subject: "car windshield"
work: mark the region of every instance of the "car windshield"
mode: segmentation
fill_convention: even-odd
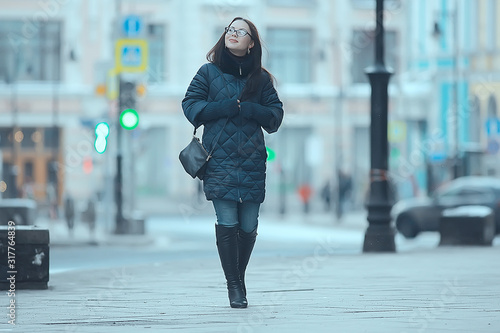
[[[443,203],[447,202],[466,203],[485,203],[490,202],[494,200],[494,193],[492,189],[488,187],[470,186],[461,186],[448,188],[442,190],[437,193],[436,198]]]

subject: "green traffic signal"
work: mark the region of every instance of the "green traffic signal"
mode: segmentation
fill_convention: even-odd
[[[267,159],[268,161],[272,161],[276,158],[276,154],[273,150],[266,146],[267,154],[268,155]]]
[[[124,129],[129,130],[135,129],[138,126],[139,122],[139,116],[136,110],[132,109],[125,109],[120,115],[120,124]]]
[[[101,122],[96,125],[95,130],[96,137],[94,145],[95,149],[99,154],[103,154],[105,152],[107,145],[107,138],[109,135],[110,130],[109,125],[105,122]]]

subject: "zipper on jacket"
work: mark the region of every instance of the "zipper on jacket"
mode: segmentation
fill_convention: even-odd
[[[242,72],[241,63],[239,65],[239,72],[240,76],[242,76]]]
[[[240,188],[241,188],[240,174],[241,168],[241,156],[239,156],[238,161],[237,177],[238,181],[238,195],[240,203],[243,203],[241,196]],[[241,143],[241,129],[243,124],[242,119],[241,112],[238,116],[239,120],[238,137],[238,151],[241,151],[240,147]],[[240,76],[241,74],[241,63],[240,65]],[[238,88],[240,85],[240,81],[238,81]]]

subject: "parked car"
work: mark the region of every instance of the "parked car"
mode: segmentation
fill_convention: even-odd
[[[394,205],[391,212],[392,217],[396,224],[396,228],[401,234],[407,238],[415,238],[420,232],[427,231],[438,231],[441,214],[444,209],[461,206],[474,205],[478,205],[490,207],[493,210],[496,228],[496,233],[500,234],[500,178],[481,176],[468,176],[455,179],[437,189],[431,197],[426,197],[407,199],[401,200]]]
[[[33,225],[35,221],[36,217],[37,205],[36,201],[31,199],[17,198],[9,198],[5,199],[0,198],[0,225],[7,225],[9,221],[14,221],[16,225]]]

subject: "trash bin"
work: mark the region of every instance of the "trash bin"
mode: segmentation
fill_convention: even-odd
[[[0,225],[7,225],[9,221],[14,221],[17,226],[22,225],[33,225],[35,221],[36,217],[36,211],[37,205],[35,200],[29,199],[0,199]]]
[[[495,235],[495,228],[494,213],[491,208],[484,206],[474,206],[462,206],[455,208],[446,209],[442,212],[439,229],[440,233],[440,241],[439,245],[491,245]]]
[[[0,290],[9,290],[13,285],[15,289],[47,289],[49,278],[49,230],[32,226],[26,226],[10,225],[8,226],[0,226],[0,257],[5,259],[5,263],[1,264],[2,269],[0,272]],[[8,257],[10,261],[6,261]]]

